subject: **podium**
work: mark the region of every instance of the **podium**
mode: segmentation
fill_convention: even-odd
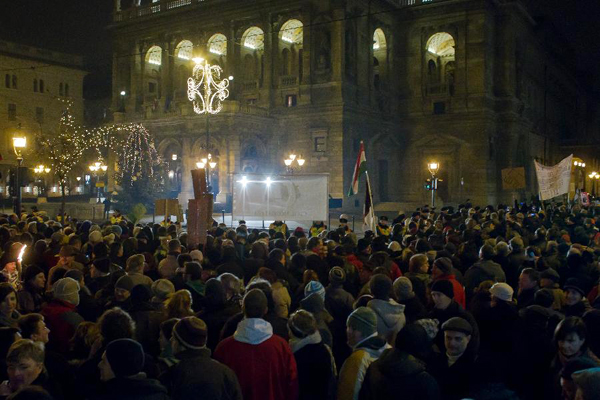
[[[208,193],[207,186],[206,169],[196,169],[191,171],[194,194],[194,199],[188,200],[188,217],[187,221],[188,241],[188,245],[196,247],[200,244],[206,244],[207,232],[212,226],[212,218],[214,202],[213,194]]]

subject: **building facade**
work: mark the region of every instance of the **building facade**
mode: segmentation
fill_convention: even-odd
[[[292,152],[307,160],[300,173],[330,173],[330,197],[343,199],[343,210],[360,212],[363,196],[346,197],[361,139],[364,143],[376,210],[389,211],[430,203],[430,193],[424,189],[428,161],[440,162],[438,202],[454,205],[469,198],[478,205],[509,201],[536,193],[533,158],[548,164],[561,160],[560,141],[581,132],[582,96],[569,66],[552,51],[533,18],[518,0],[315,0],[252,2],[181,0],[139,1],[114,0],[113,106],[115,121],[141,121],[156,137],[158,151],[169,164],[168,186],[185,203],[192,194],[190,170],[209,151],[218,164],[210,174],[218,201],[224,202],[231,192],[233,173],[285,173],[284,159]],[[187,80],[192,72],[194,56],[222,66],[224,77],[233,76],[230,96],[219,115],[196,116],[187,97]],[[527,187],[506,192],[501,185],[501,169],[525,166]]]
[[[34,148],[34,137],[37,132],[50,132],[57,128],[65,106],[60,100],[72,101],[73,107],[72,111],[77,123],[83,123],[84,108],[83,95],[83,81],[85,74],[82,57],[0,40],[0,153],[1,157],[0,166],[0,198],[8,197],[7,188],[10,168],[16,166],[16,159],[11,141],[14,136],[26,136],[28,144],[27,149],[24,153],[24,166],[30,168],[30,175],[22,191],[24,196],[37,194],[36,180],[43,179],[42,175],[35,177],[32,169],[40,163]]]

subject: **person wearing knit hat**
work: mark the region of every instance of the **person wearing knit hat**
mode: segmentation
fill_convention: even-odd
[[[49,348],[61,352],[69,351],[70,341],[73,336],[78,325],[84,321],[83,317],[77,313],[76,308],[79,304],[80,299],[79,294],[80,286],[73,278],[61,278],[53,286],[53,299],[43,308],[41,313],[44,317],[46,324],[50,330],[50,337]]]
[[[17,294],[18,308],[22,313],[30,313],[39,312],[41,309],[44,301],[43,294],[45,288],[46,280],[44,272],[42,269],[35,265],[31,265],[25,269],[22,275],[23,287]]]
[[[195,261],[202,263],[203,259],[203,253],[199,250],[196,249],[189,252],[189,254],[194,262]]]
[[[100,371],[101,388],[98,390],[103,394],[97,397],[99,399],[138,399],[143,398],[157,400],[165,400],[169,399],[168,392],[166,388],[156,380],[147,378],[142,372],[145,361],[145,355],[141,344],[134,340],[125,338],[112,341],[107,345],[106,349],[102,354],[98,367]]]
[[[89,242],[93,247],[93,245],[101,242],[103,238],[101,232],[98,230],[94,230],[96,231],[91,231],[88,237]]]
[[[453,286],[451,282],[447,280],[439,280],[435,281],[431,287],[431,296],[434,304],[434,308],[440,310],[446,310],[450,305],[453,301],[454,297],[454,291]]]
[[[575,278],[568,278],[564,285],[565,303],[562,311],[566,317],[575,316],[582,317],[589,307],[589,305],[584,296],[586,294],[579,279]]]
[[[235,373],[228,367],[210,357],[211,351],[206,347],[207,337],[207,326],[204,321],[196,317],[190,316],[177,321],[172,329],[172,333],[170,342],[173,350],[173,354],[179,361],[174,364],[161,376],[161,380],[169,390],[172,400],[184,400],[198,398],[199,394],[199,388],[202,388],[202,393],[210,393],[212,399],[241,399],[242,395],[240,385]]]
[[[329,277],[330,283],[333,283],[341,285],[346,281],[346,274],[343,268],[337,266],[332,268],[329,272]]]
[[[290,316],[288,323],[288,327],[290,334],[290,346],[297,364],[299,384],[300,399],[327,399],[330,388],[329,384],[334,376],[335,369],[329,348],[324,344],[318,329],[316,321],[311,313],[303,310],[298,310]]]
[[[175,292],[175,288],[172,282],[166,279],[159,279],[154,281],[151,287],[154,296],[152,300],[153,303],[164,303],[169,297],[171,295]]]
[[[53,295],[54,299],[60,300],[71,304],[75,306],[79,305],[79,293],[80,287],[77,281],[71,278],[62,278],[57,281],[53,286]]]
[[[514,290],[506,283],[501,282],[499,283],[495,283],[490,289],[490,293],[492,297],[492,304],[494,301],[494,299],[503,301],[508,302],[512,302],[513,298]]]
[[[402,250],[401,245],[396,241],[392,241],[388,246],[388,248],[392,253],[401,252]]]
[[[432,277],[433,281],[446,280],[452,284],[453,290],[453,299],[464,308],[466,308],[466,298],[464,289],[461,283],[457,280],[455,275],[453,272],[453,267],[452,260],[447,257],[439,257],[434,261],[432,269]]]
[[[132,278],[128,275],[124,275],[117,280],[115,284],[114,291],[114,297],[116,305],[120,305],[122,306],[125,302],[129,300],[132,290],[134,286],[134,282]]]
[[[324,302],[325,298],[325,289],[321,283],[317,281],[311,281],[306,284],[306,285],[304,289],[304,297],[306,298],[314,294],[315,294],[319,295],[322,299]]]
[[[187,350],[198,350],[206,348],[207,332],[207,327],[204,321],[196,317],[186,317],[176,323],[173,329],[173,335],[171,341],[174,354]]]
[[[374,311],[367,307],[359,307],[351,313],[346,322],[347,328],[347,343],[353,349],[352,353],[343,364],[340,370],[338,382],[338,399],[357,399],[368,367],[375,360],[387,349],[392,348],[384,339],[377,335],[377,316]]]

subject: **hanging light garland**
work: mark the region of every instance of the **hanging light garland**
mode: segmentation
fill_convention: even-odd
[[[194,112],[197,114],[218,114],[223,108],[222,102],[229,97],[229,79],[219,79],[223,70],[219,65],[211,65],[205,60],[201,58],[194,58],[195,65],[193,70],[192,77],[188,78],[188,99],[193,102]]]

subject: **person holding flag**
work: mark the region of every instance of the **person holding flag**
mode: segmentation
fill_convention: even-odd
[[[376,232],[374,208],[373,205],[371,189],[368,175],[365,150],[363,141],[361,141],[358,155],[354,170],[352,184],[348,193],[348,197],[349,197],[358,193],[359,181],[360,175],[365,174],[366,182],[366,189],[364,206],[363,211],[363,219],[364,231],[370,230]]]

